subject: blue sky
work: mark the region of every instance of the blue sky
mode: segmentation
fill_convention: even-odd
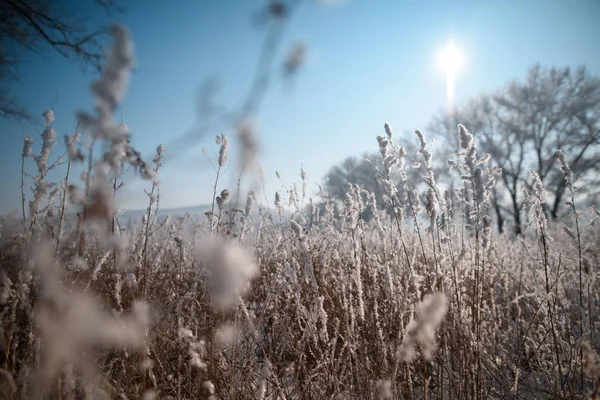
[[[425,128],[432,116],[446,105],[445,78],[437,64],[438,53],[450,37],[466,56],[456,81],[456,104],[460,104],[472,96],[497,89],[512,79],[524,77],[529,67],[538,61],[544,66],[586,66],[594,75],[600,75],[600,1],[591,0],[541,0],[438,1],[350,0],[327,6],[306,0],[291,20],[278,58],[281,64],[287,49],[299,40],[308,46],[307,64],[292,81],[284,80],[279,70],[256,118],[260,142],[260,159],[269,200],[282,184],[274,175],[277,169],[287,185],[298,180],[301,165],[307,171],[311,192],[329,168],[349,156],[376,149],[375,135],[381,134],[387,120],[398,134]],[[231,127],[215,125],[207,136],[171,149],[168,144],[201,123],[195,104],[199,87],[209,77],[216,77],[221,84],[215,99],[230,108],[238,107],[248,89],[265,32],[252,23],[265,1],[202,0],[176,1],[129,1],[118,20],[129,27],[135,44],[137,65],[120,112],[133,133],[133,144],[150,160],[157,145],[163,143],[170,158],[161,173],[163,207],[191,206],[210,202],[215,173],[200,150],[205,146],[212,155],[213,137],[223,130],[234,137]],[[52,105],[58,86],[61,90],[54,108],[57,120],[54,125],[60,136],[57,154],[62,150],[62,134],[72,134],[76,126],[75,111],[93,109],[89,87],[95,73],[50,52],[28,57],[22,70],[23,82],[10,86],[32,113],[40,116],[36,124],[0,119],[0,133],[4,139],[0,152],[1,181],[0,208],[4,213],[20,209],[20,159],[23,131],[34,137],[38,146],[43,128],[41,114]],[[149,184],[131,179],[121,195],[122,208],[143,208],[146,200],[142,189]],[[225,176],[220,189],[233,186],[234,176]],[[27,163],[27,170],[34,173],[33,163]]]

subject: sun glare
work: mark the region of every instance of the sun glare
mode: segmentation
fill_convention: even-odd
[[[449,108],[452,109],[455,89],[455,78],[458,71],[463,63],[463,54],[451,41],[440,51],[438,60],[439,66],[446,76],[447,99]]]

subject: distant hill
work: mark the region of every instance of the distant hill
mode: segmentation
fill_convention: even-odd
[[[191,216],[197,215],[203,217],[204,213],[211,210],[211,205],[197,205],[199,206],[184,207],[165,209],[159,209],[158,214],[158,218],[161,219],[170,216],[171,218],[175,218],[182,217],[189,213]],[[147,213],[146,209],[139,209],[137,210],[126,210],[119,216],[119,220],[126,222],[131,221],[135,223],[141,220],[142,216]]]

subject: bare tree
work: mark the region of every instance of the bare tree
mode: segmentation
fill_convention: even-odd
[[[0,117],[28,118],[28,114],[23,106],[10,93],[6,86],[8,81],[22,79],[19,68],[25,53],[39,53],[48,50],[56,51],[65,58],[75,59],[84,64],[100,69],[103,56],[102,47],[107,33],[106,29],[90,30],[85,23],[85,15],[74,15],[64,2],[53,0],[0,0]],[[92,4],[106,13],[119,10],[114,1],[96,0]]]
[[[352,156],[343,160],[340,164],[332,166],[326,176],[325,187],[329,195],[333,198],[339,200],[343,200],[346,193],[348,184],[358,184],[363,189],[376,194],[379,200],[382,194],[377,181],[376,171],[365,157],[360,158]]]
[[[574,71],[568,68],[545,68],[535,65],[530,69],[524,82],[513,81],[492,96],[481,96],[468,102],[464,107],[436,116],[430,126],[430,130],[447,138],[458,149],[455,132],[457,123],[463,123],[474,133],[479,147],[490,154],[497,165],[503,169],[502,179],[506,193],[496,193],[494,203],[500,230],[506,214],[512,218],[516,234],[522,231],[521,213],[523,204],[521,198],[522,188],[531,186],[530,169],[534,169],[543,181],[551,196],[546,211],[553,219],[559,218],[566,189],[566,183],[556,163],[555,153],[559,148],[565,153],[573,171],[581,183],[588,183],[579,189],[580,196],[589,200],[596,185],[588,185],[596,180],[597,173],[600,169],[599,145],[600,141],[600,79],[590,75],[583,67]]]

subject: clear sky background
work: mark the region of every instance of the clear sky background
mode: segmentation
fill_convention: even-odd
[[[327,6],[307,0],[290,21],[279,57],[280,65],[288,48],[299,39],[308,46],[307,64],[292,81],[286,81],[279,70],[256,118],[259,129],[260,155],[269,200],[282,184],[274,175],[277,169],[287,185],[298,180],[301,165],[307,171],[311,192],[331,166],[350,156],[377,149],[375,136],[383,132],[383,122],[389,122],[398,134],[426,127],[432,116],[446,105],[445,77],[437,65],[438,52],[451,39],[467,58],[456,79],[456,104],[460,105],[472,96],[497,89],[513,78],[524,79],[528,68],[537,62],[545,66],[586,66],[594,75],[600,75],[600,0],[486,0],[470,1],[350,0]],[[126,11],[115,18],[129,27],[134,41],[137,65],[120,112],[133,133],[133,143],[150,161],[157,145],[163,143],[170,158],[161,172],[162,207],[169,208],[210,203],[215,173],[201,151],[204,146],[211,155],[215,137],[224,127],[217,126],[206,136],[171,149],[169,143],[199,125],[196,99],[199,87],[207,77],[217,77],[221,85],[216,100],[229,107],[239,106],[249,88],[264,32],[252,22],[265,3],[260,0],[197,0],[159,1],[123,1]],[[40,115],[36,123],[0,119],[0,172],[0,210],[4,213],[20,209],[20,172],[23,131],[36,138],[37,151],[43,126],[41,114],[52,105],[58,86],[61,92],[54,107],[59,138],[56,155],[63,151],[62,134],[72,134],[77,124],[75,111],[92,110],[93,101],[88,87],[96,74],[49,51],[41,56],[30,55],[22,69],[23,81],[12,85],[13,93],[19,95],[32,114]],[[143,189],[149,183],[131,180],[121,196],[121,207],[142,209],[146,203]],[[226,178],[220,188],[233,187],[233,177]],[[27,162],[28,172],[35,172],[33,162]],[[73,2],[73,7],[84,7],[81,2]],[[227,131],[233,139],[236,132]]]

